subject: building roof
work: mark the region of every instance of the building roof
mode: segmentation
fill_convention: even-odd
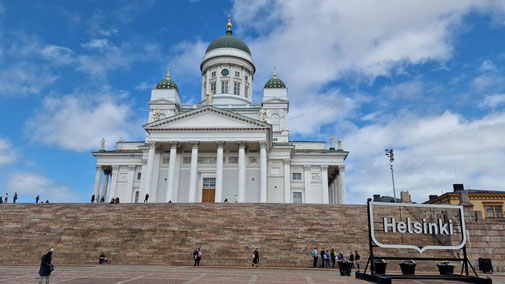
[[[236,37],[232,35],[232,31],[231,30],[227,30],[225,36],[220,37],[211,42],[206,51],[206,53],[210,52],[212,50],[220,48],[232,48],[241,50],[251,55],[251,53],[248,47],[243,41]]]
[[[174,81],[173,82],[170,78],[169,72],[170,70],[168,67],[166,78],[162,80],[156,85],[156,89],[174,89],[178,91],[178,88]]]

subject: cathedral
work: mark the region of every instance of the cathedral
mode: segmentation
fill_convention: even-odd
[[[345,175],[345,162],[348,152],[343,150],[340,138],[335,149],[332,137],[328,148],[325,142],[289,140],[288,120],[289,104],[287,88],[274,69],[273,77],[265,83],[261,104],[253,104],[253,81],[256,68],[249,48],[243,41],[233,35],[229,19],[225,35],[216,39],[208,46],[200,66],[202,79],[200,104],[182,104],[179,89],[168,73],[151,91],[148,121],[143,126],[146,132],[145,141],[117,141],[115,150],[105,150],[103,138],[100,150],[92,153],[97,158],[94,197],[103,197],[106,201],[118,197],[122,203],[142,203],[149,194],[148,202],[164,203],[171,202],[210,203],[217,202],[346,204]]]

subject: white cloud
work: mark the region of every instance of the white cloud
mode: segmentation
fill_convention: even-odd
[[[16,172],[8,175],[6,183],[7,188],[12,197],[14,192],[16,192],[20,195],[29,195],[34,197],[40,195],[41,202],[48,200],[51,202],[76,202],[78,194],[71,191],[69,187],[39,174],[31,172]]]
[[[207,47],[209,43],[201,41],[199,38],[194,41],[183,41],[178,43],[174,46],[172,52],[176,55],[171,59],[169,61],[169,66],[171,69],[171,77],[177,78],[176,80],[177,82],[190,81],[200,78],[201,74],[199,67],[201,63]]]
[[[17,161],[18,157],[17,150],[15,150],[11,143],[8,139],[4,139],[0,138],[0,166],[5,165],[11,164]]]
[[[21,63],[1,71],[0,72],[0,97],[17,96],[22,96],[30,94],[38,94],[42,89],[56,81],[58,77],[43,69],[42,69],[35,64]]]
[[[98,34],[102,36],[108,37],[113,35],[116,36],[118,35],[118,29],[114,28],[113,28],[106,30],[102,30],[98,31]]]
[[[484,107],[495,108],[501,105],[505,105],[505,94],[495,94],[487,96],[486,96],[483,101],[479,104],[479,106]]]
[[[48,97],[44,100],[42,109],[26,122],[25,131],[26,136],[33,142],[59,147],[67,150],[80,151],[98,150],[100,138],[105,137],[107,149],[113,148],[120,137],[126,140],[140,138],[144,132],[140,126],[143,122],[132,116],[135,112],[130,104],[118,99],[118,95],[104,94],[78,94],[59,97]]]
[[[491,60],[486,60],[481,64],[481,68],[480,68],[482,72],[491,71],[496,71],[497,68],[496,67],[492,62]]]
[[[53,63],[58,64],[67,64],[72,63],[74,59],[73,56],[74,52],[70,49],[65,47],[53,45],[45,45],[41,50],[40,48],[40,53],[43,58],[47,60],[49,60]]]
[[[107,48],[107,49],[111,48],[107,39],[92,39],[91,41],[87,43],[81,44],[82,47],[88,49],[102,49]]]
[[[381,94],[391,99],[398,100],[417,100],[422,98],[423,92],[423,83],[417,79],[412,81],[404,82],[393,85],[386,86],[381,90]]]
[[[140,91],[144,90],[153,89],[156,84],[154,83],[149,83],[145,81],[143,81],[139,83],[135,88],[135,90],[142,90]]]
[[[395,151],[395,179],[398,196],[400,190],[409,190],[416,202],[426,201],[429,194],[436,194],[450,190],[453,183],[463,183],[467,185],[477,185],[482,189],[505,190],[502,178],[505,174],[505,146],[502,142],[505,125],[505,112],[492,114],[472,121],[467,121],[457,114],[448,111],[440,116],[420,117],[406,114],[384,124],[374,124],[349,132],[344,139],[344,149],[351,153],[347,161],[347,182],[350,201],[362,203],[374,194],[392,195],[391,177],[387,158],[384,154],[384,149],[392,147]]]

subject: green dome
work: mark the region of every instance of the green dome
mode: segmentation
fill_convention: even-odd
[[[218,38],[213,41],[208,47],[206,51],[206,53],[207,53],[212,50],[220,48],[233,48],[241,50],[251,55],[251,53],[248,47],[243,41],[236,37],[232,35],[232,31],[228,30],[227,32],[226,30],[226,35]]]
[[[286,88],[286,87],[283,81],[275,77],[266,82],[264,88]]]
[[[161,81],[156,85],[156,89],[176,89],[178,92],[178,88],[177,86],[172,80],[168,79],[165,79]]]
[[[178,88],[176,84],[170,78],[169,72],[170,70],[168,67],[166,78],[161,81],[156,85],[156,89],[174,89],[178,91]]]

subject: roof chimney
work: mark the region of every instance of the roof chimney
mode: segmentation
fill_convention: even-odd
[[[429,195],[429,199],[430,201],[435,199],[439,196],[437,195]]]
[[[453,184],[454,193],[455,192],[464,191],[464,187],[463,184]]]
[[[374,194],[373,196],[373,200],[376,201],[380,201],[380,194]]]

